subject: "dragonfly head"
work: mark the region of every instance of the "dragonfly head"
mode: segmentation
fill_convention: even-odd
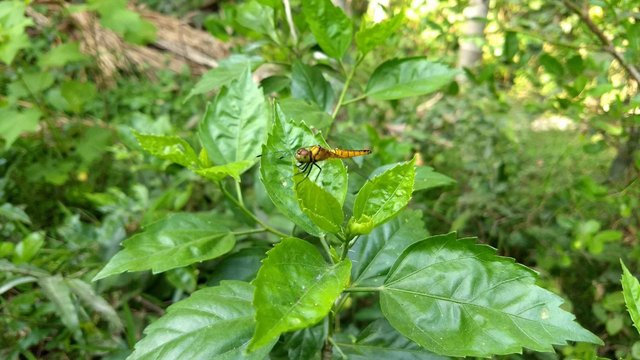
[[[296,151],[295,157],[298,162],[302,163],[306,163],[311,161],[311,151],[307,148],[301,148]]]

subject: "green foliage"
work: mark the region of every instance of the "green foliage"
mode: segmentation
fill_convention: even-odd
[[[637,279],[631,274],[622,261],[621,262],[623,272],[621,281],[625,303],[630,316],[636,329],[640,332],[640,284]]]
[[[602,344],[600,339],[574,322],[574,317],[560,308],[561,298],[535,285],[534,272],[506,258],[498,258],[492,248],[476,245],[472,239],[457,240],[454,233],[427,238],[412,245],[406,249],[393,266],[384,282],[380,298],[382,310],[388,320],[398,331],[429,350],[440,354],[452,356],[485,356],[520,352],[522,347],[540,351],[552,351],[552,344],[566,344],[566,340],[581,341]],[[461,328],[465,330],[465,337],[455,336]],[[415,311],[422,315],[416,318]]]
[[[124,73],[112,78],[113,88],[97,80],[100,69],[68,32],[66,13],[33,27],[22,1],[0,2],[0,77],[5,96],[0,98],[0,295],[0,358],[299,358],[392,358],[439,359],[450,356],[546,357],[521,351],[560,351],[563,358],[638,358],[640,344],[628,329],[637,322],[637,281],[623,265],[622,292],[616,258],[637,269],[638,199],[637,92],[626,66],[638,63],[638,27],[626,19],[635,9],[630,2],[592,2],[584,13],[570,7],[573,2],[495,2],[484,20],[489,30],[473,41],[482,45],[482,64],[462,71],[452,68],[469,37],[461,33],[465,2],[444,1],[417,7],[405,2],[392,7],[342,9],[328,0],[289,2],[258,0],[219,3],[213,12],[192,11],[200,2],[188,0],[170,3],[148,0],[145,5],[180,13],[226,41],[233,54],[194,83],[188,75],[158,72],[153,80]],[[101,23],[126,41],[140,45],[154,40],[156,29],[123,1],[94,0],[67,9],[96,11]],[[313,146],[372,150],[372,154],[348,160],[326,159],[311,165],[308,177],[293,160],[296,149]],[[563,130],[539,130],[537,123],[561,115],[580,125]],[[601,29],[612,46],[605,45],[594,29]]]
[[[351,261],[347,258],[335,264],[328,264],[319,251],[312,245],[303,240],[294,238],[285,238],[269,252],[261,267],[253,284],[256,288],[253,303],[256,309],[256,329],[248,349],[253,350],[264,346],[284,332],[304,328],[314,324],[319,321],[327,315],[336,299],[349,282],[349,276],[351,269]]]

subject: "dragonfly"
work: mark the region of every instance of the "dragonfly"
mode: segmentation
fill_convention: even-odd
[[[323,147],[319,145],[312,145],[314,146],[303,147],[299,148],[295,153],[294,157],[298,163],[296,166],[301,171],[295,175],[304,175],[303,181],[307,179],[315,166],[319,171],[316,177],[316,181],[323,169],[317,163],[323,161],[330,159],[347,159],[370,154],[372,151],[368,149],[359,150],[331,149]]]

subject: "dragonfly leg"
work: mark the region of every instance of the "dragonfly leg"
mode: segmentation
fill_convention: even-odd
[[[316,162],[312,162],[312,165],[318,168],[319,170],[319,171],[314,180],[314,182],[317,182],[317,180],[320,175],[322,171],[322,167],[319,166]]]

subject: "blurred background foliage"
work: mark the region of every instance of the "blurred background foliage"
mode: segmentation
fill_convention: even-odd
[[[281,1],[140,0],[136,8],[123,1],[91,0],[86,3],[4,1],[0,5],[0,321],[0,358],[125,358],[147,324],[161,315],[168,304],[183,298],[203,284],[212,285],[229,278],[251,280],[266,248],[244,247],[223,258],[153,276],[147,273],[126,274],[93,284],[89,280],[119,248],[120,242],[150,222],[174,211],[212,211],[242,224],[252,221],[234,213],[218,189],[178,165],[170,165],[142,151],[131,130],[193,138],[194,131],[213,89],[238,74],[238,63],[250,62],[266,94],[293,103],[301,96],[291,88],[291,71],[295,58],[320,70],[337,96],[345,78],[317,48],[295,0],[290,1],[298,34],[290,33]],[[524,1],[346,0],[338,3],[359,23],[404,14],[397,30],[362,60],[346,98],[349,102],[332,126],[329,144],[349,148],[362,138],[375,152],[360,172],[418,155],[421,162],[456,181],[446,187],[416,193],[411,206],[422,211],[430,234],[457,230],[464,236],[473,236],[541,273],[543,285],[564,297],[581,324],[601,337],[606,345],[596,350],[585,344],[560,348],[559,358],[591,358],[594,354],[611,358],[640,359],[640,342],[625,309],[621,292],[619,258],[623,259],[633,274],[640,272],[639,231],[640,213],[640,124],[637,67],[640,61],[640,4],[634,0],[566,1]],[[162,30],[138,13],[140,7],[157,11],[210,34],[233,56],[214,59],[221,66],[204,75],[221,83],[202,87],[194,67],[142,69],[129,64],[107,74],[103,58],[86,51],[86,35],[76,14],[88,12],[125,42],[121,45],[156,47]],[[384,59],[417,55],[465,69],[454,84],[436,95],[384,102],[358,99],[372,71]],[[291,227],[266,196],[254,169],[242,178],[246,204],[275,227]],[[318,128],[326,127],[326,114],[316,110],[305,113]],[[509,358],[551,358],[555,355],[526,353]],[[336,99],[327,98],[326,109],[331,110]],[[354,63],[355,55],[348,54],[344,63]],[[271,12],[276,22],[266,20]]]

